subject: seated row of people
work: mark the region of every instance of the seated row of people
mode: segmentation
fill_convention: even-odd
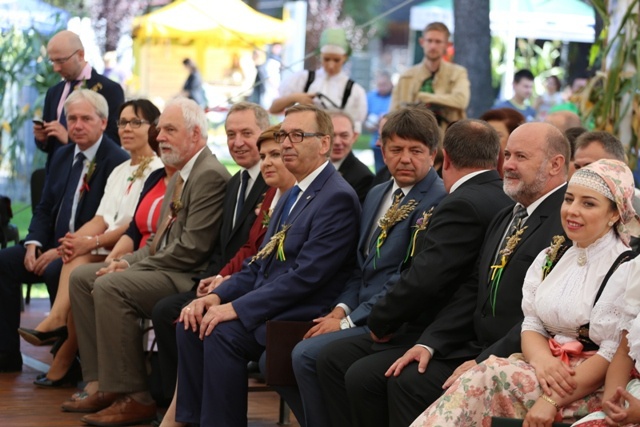
[[[156,235],[132,255],[119,256],[134,248],[130,244],[103,263],[80,267],[71,276],[72,311],[81,318],[80,350],[87,387],[62,405],[66,411],[97,412],[82,418],[88,424],[115,425],[152,419],[156,408],[149,394],[141,358],[137,318],[154,316],[169,337],[176,333],[172,321],[179,317],[179,347],[172,340],[159,347],[161,358],[181,350],[176,418],[164,420],[215,425],[246,425],[246,361],[264,358],[264,323],[266,319],[312,320],[317,323],[292,353],[299,389],[279,389],[290,403],[302,425],[346,425],[407,424],[438,396],[442,382],[451,382],[473,363],[458,364],[471,356],[481,360],[519,347],[519,325],[523,275],[537,254],[561,231],[558,205],[564,194],[570,146],[560,132],[549,125],[538,123],[517,127],[506,144],[504,193],[496,170],[500,143],[497,133],[483,121],[464,120],[450,127],[444,141],[443,183],[432,168],[440,133],[431,113],[421,108],[402,109],[390,115],[382,131],[383,154],[393,180],[370,191],[365,201],[362,222],[356,196],[328,163],[331,154],[332,118],[314,107],[300,106],[290,108],[280,130],[273,128],[263,134],[259,150],[256,143],[262,127],[258,125],[262,112],[246,102],[230,112],[226,123],[230,152],[242,169],[235,177],[235,186],[215,184],[217,191],[197,192],[203,171],[192,174],[203,161],[206,127],[187,101],[173,101],[159,118],[158,135],[163,161],[180,171],[169,182]],[[261,176],[250,177],[257,164],[256,153],[266,159],[278,156],[291,176],[279,183],[279,190],[267,190],[264,180],[275,182],[278,172],[262,169],[265,176],[255,201],[247,201]],[[242,225],[245,234],[234,251],[220,249],[226,229],[231,235]],[[182,295],[175,292],[191,287],[193,273],[205,269],[212,254],[214,262],[199,284],[199,291]],[[255,205],[269,194],[283,199],[272,214]],[[61,255],[72,260],[75,246],[62,240]],[[100,245],[102,232],[82,238],[80,253],[89,239]],[[224,181],[225,169],[214,161],[210,166]],[[176,371],[177,359],[168,362],[162,374]],[[175,382],[168,378],[164,394],[172,396]],[[119,313],[116,327],[108,322],[108,313]],[[413,361],[419,361],[415,374],[405,367]],[[23,335],[43,338],[37,329]],[[213,397],[220,405],[201,405]],[[122,119],[126,130],[134,119]],[[203,225],[204,214],[215,223]],[[519,203],[512,209],[509,197]],[[200,296],[180,311],[180,306]],[[268,238],[260,248],[260,236]],[[247,221],[238,221],[245,211]]]

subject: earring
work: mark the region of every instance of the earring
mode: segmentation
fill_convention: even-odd
[[[609,221],[608,224],[609,227],[611,227],[615,224],[614,223],[613,221]]]

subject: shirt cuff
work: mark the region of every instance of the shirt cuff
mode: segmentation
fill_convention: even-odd
[[[431,356],[433,357],[435,350],[432,348],[426,345],[420,344],[416,344],[416,346],[418,346],[422,347],[426,349],[430,352]]]
[[[39,241],[31,240],[30,241],[26,241],[24,242],[24,246],[26,247],[31,244],[33,244],[37,247],[42,247],[42,245]]]
[[[343,303],[339,303],[335,306],[341,308],[344,310],[346,316],[347,316],[351,313],[351,309],[345,304]]]
[[[356,326],[352,320],[351,320],[350,316],[347,316],[346,319],[349,323],[351,328],[355,328]]]

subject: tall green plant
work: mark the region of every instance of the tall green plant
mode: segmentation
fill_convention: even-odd
[[[592,0],[592,4],[603,20],[603,30],[591,49],[590,62],[591,66],[599,60],[602,64],[601,68],[577,97],[584,122],[594,123],[595,129],[607,131],[619,136],[629,130],[620,128],[630,113],[632,114],[630,138],[622,142],[627,144],[631,167],[635,167],[638,157],[637,149],[640,130],[640,80],[637,73],[640,68],[640,35],[637,9],[639,0],[631,1],[620,22],[618,28],[612,28],[611,16],[609,16],[607,0]]]
[[[0,167],[7,169],[14,178],[20,171],[20,166],[23,162],[24,144],[33,142],[24,140],[24,126],[33,116],[41,116],[40,109],[47,89],[54,84],[59,81],[59,76],[53,71],[51,66],[46,59],[46,45],[49,37],[32,28],[22,30],[13,28],[2,33],[0,40],[0,118],[1,130]],[[25,87],[33,87],[39,95],[33,104],[21,104],[22,93]]]

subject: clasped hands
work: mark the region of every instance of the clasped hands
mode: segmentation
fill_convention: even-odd
[[[199,337],[202,341],[206,336],[209,336],[218,324],[224,322],[237,319],[237,314],[231,303],[221,304],[220,298],[215,294],[210,294],[196,299],[183,308],[178,319],[184,326],[184,330],[191,329],[194,333],[198,332]]]
[[[64,237],[59,239],[60,246],[58,248],[59,255],[62,257],[64,263],[68,263],[77,257],[89,253],[96,248],[96,238],[92,236],[81,236],[75,233],[67,232]]]
[[[39,247],[34,244],[28,244],[26,247],[26,251],[24,259],[24,265],[27,271],[29,271],[39,276],[42,275],[47,267],[51,262],[59,257],[58,250],[57,248],[50,249],[38,255],[37,254]]]

